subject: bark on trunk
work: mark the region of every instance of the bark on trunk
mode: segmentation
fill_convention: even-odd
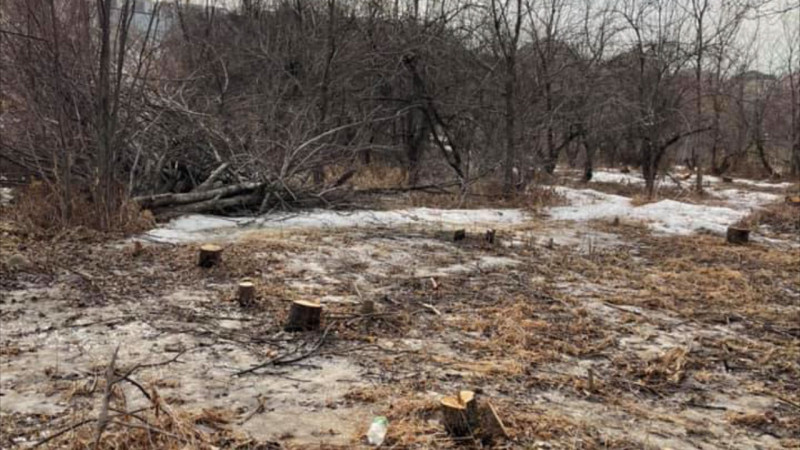
[[[302,331],[309,331],[318,330],[320,326],[322,308],[320,304],[301,300],[299,300],[292,303],[286,325],[284,329],[289,332]]]
[[[199,253],[198,266],[205,268],[209,268],[215,266],[219,264],[221,260],[222,249],[220,246],[212,244],[207,244],[200,247]]]
[[[175,193],[159,194],[132,198],[143,208],[156,208],[166,206],[182,205],[199,202],[211,199],[219,199],[252,190],[263,188],[266,183],[258,182],[247,182],[238,184],[227,186],[221,188],[187,193]]]

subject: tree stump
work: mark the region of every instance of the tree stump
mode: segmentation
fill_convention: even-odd
[[[320,327],[322,306],[318,303],[301,300],[297,300],[292,303],[290,309],[288,318],[284,329],[289,332],[318,330]]]
[[[744,244],[748,243],[750,230],[745,228],[733,227],[729,227],[727,230],[727,242],[733,244]]]
[[[486,231],[485,237],[485,241],[489,244],[494,244],[496,236],[496,230],[492,229],[490,229]]]
[[[623,166],[620,172],[624,174],[629,174],[631,171],[629,167],[627,166]]]
[[[478,426],[480,419],[474,392],[470,391],[461,391],[458,396],[446,397],[442,398],[440,402],[443,416],[443,423],[446,431],[453,437],[464,437],[471,436]]]
[[[786,204],[791,206],[800,207],[800,195],[796,195],[794,196],[786,196],[785,199]]]
[[[209,268],[219,264],[221,260],[222,249],[220,246],[212,244],[206,244],[200,247],[198,266],[205,268]]]
[[[454,242],[462,241],[462,240],[466,239],[466,233],[464,229],[459,229],[454,232],[453,239]]]
[[[252,280],[244,279],[239,283],[238,288],[238,293],[237,298],[238,302],[241,307],[250,307],[254,305],[255,295],[255,286]]]
[[[726,183],[733,183],[733,178],[729,177],[727,177],[723,176],[722,179],[723,182]]]

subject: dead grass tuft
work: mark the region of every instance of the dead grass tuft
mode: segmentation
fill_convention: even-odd
[[[752,229],[756,229],[761,226],[765,226],[769,227],[770,231],[781,234],[794,234],[800,236],[800,208],[783,203],[774,203],[754,211],[749,215],[740,221],[737,225]]]
[[[155,218],[149,210],[141,211],[136,204],[127,200],[123,200],[108,212],[110,223],[106,227],[101,219],[104,214],[88,194],[74,194],[70,208],[71,213],[68,217],[64,213],[65,208],[60,194],[53,185],[38,181],[34,181],[26,187],[20,190],[14,205],[10,208],[12,217],[25,228],[34,232],[49,235],[71,228],[84,228],[92,230],[120,232],[128,234],[142,231],[151,228],[155,225]],[[124,198],[120,191],[120,198]]]

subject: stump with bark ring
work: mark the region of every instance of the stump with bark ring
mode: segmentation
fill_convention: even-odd
[[[206,244],[200,247],[198,265],[204,268],[209,268],[215,266],[219,264],[221,260],[222,249],[219,245],[211,244]]]
[[[440,402],[443,416],[443,424],[446,430],[451,436],[458,437],[464,437],[471,436],[478,426],[480,419],[474,392],[470,391],[461,391],[458,396],[446,397],[442,398]]]
[[[729,227],[727,230],[727,242],[733,244],[737,244],[741,245],[749,242],[749,236],[750,230],[745,228],[733,227]]]
[[[255,295],[255,285],[251,279],[244,279],[239,282],[238,287],[237,301],[241,307],[250,307],[254,305]]]
[[[297,300],[292,303],[290,309],[288,318],[284,328],[288,332],[302,331],[309,331],[318,330],[320,327],[322,306],[318,303],[302,300]]]

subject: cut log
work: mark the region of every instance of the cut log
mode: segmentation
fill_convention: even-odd
[[[209,268],[219,264],[221,260],[222,249],[220,246],[212,244],[206,244],[200,247],[198,265],[204,268]]]
[[[496,230],[492,229],[490,229],[486,231],[485,237],[485,241],[490,244],[494,244],[496,236]]]
[[[453,237],[453,241],[456,242],[464,240],[466,237],[466,233],[464,229],[459,229],[454,232]]]
[[[265,183],[259,182],[247,182],[238,184],[227,186],[221,188],[187,193],[170,193],[139,197],[131,199],[145,209],[151,209],[159,207],[194,203],[217,198],[221,198],[248,191],[259,189],[265,186]]]
[[[727,230],[727,242],[733,244],[744,244],[748,243],[750,230],[745,228],[733,227],[729,227]]]
[[[443,424],[447,432],[454,437],[464,437],[471,436],[479,424],[480,419],[474,392],[470,391],[461,391],[458,396],[446,397],[442,398],[440,402],[443,416]]]
[[[213,198],[209,200],[199,201],[194,203],[162,208],[154,211],[156,215],[162,218],[181,215],[189,213],[198,213],[219,211],[227,208],[238,207],[247,209],[258,204],[261,199],[261,195],[257,193],[250,193],[221,199]]]
[[[284,328],[288,332],[318,330],[320,327],[322,306],[320,304],[308,301],[299,300],[293,302],[291,305],[287,322]]]
[[[237,301],[241,307],[250,307],[254,305],[255,295],[255,286],[252,280],[248,279],[245,279],[239,282],[238,289]]]

